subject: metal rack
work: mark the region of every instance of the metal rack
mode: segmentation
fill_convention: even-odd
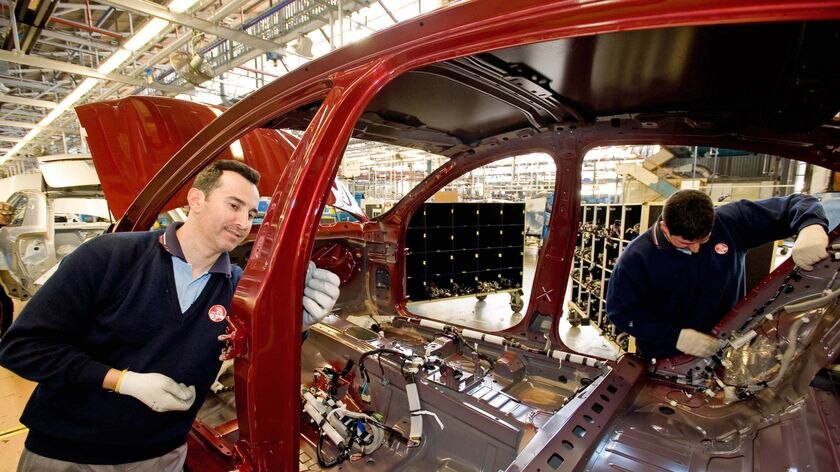
[[[508,292],[511,296],[511,308],[516,312],[522,309],[523,303],[521,296],[524,242],[524,203],[426,203],[414,213],[407,231],[406,288],[410,301],[459,297],[467,295],[476,297],[480,300],[489,293]]]
[[[661,213],[663,203],[647,203],[643,204],[585,204],[581,206],[581,215],[571,276],[571,291],[569,303],[569,321],[572,325],[591,324],[598,328],[605,337],[615,342],[623,349],[627,350],[630,346],[630,339],[613,325],[606,316],[606,291],[612,271],[618,257],[630,241],[651,226]]]

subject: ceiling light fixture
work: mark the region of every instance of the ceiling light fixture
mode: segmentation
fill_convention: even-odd
[[[123,44],[123,47],[131,51],[136,51],[140,49],[157,36],[169,24],[167,21],[159,18],[153,18],[148,22],[133,36]]]
[[[100,73],[109,74],[120,66],[136,52],[153,40],[169,25],[168,21],[158,18],[152,18],[101,65],[97,69]],[[46,116],[27,135],[0,158],[0,164],[4,163],[16,154],[39,134],[43,128],[57,119],[99,83],[99,79],[87,78],[74,90],[68,95]],[[183,13],[196,4],[199,0],[172,0],[167,6],[171,12]]]
[[[109,74],[123,64],[132,54],[132,52],[126,49],[119,48],[103,63],[99,67],[97,71],[103,74]]]
[[[186,11],[198,2],[198,0],[172,0],[167,6],[170,11],[177,13],[182,13]]]

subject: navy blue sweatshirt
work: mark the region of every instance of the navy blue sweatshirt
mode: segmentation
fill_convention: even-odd
[[[57,271],[29,302],[0,343],[0,364],[28,379],[38,383],[20,419],[30,430],[25,446],[35,453],[66,461],[95,464],[117,464],[142,460],[159,456],[185,443],[190,427],[220,367],[219,356],[223,346],[216,338],[225,331],[226,320],[208,314],[218,315],[220,304],[227,313],[241,269],[233,265],[229,273],[212,273],[203,291],[186,312],[181,313],[175,286],[171,255],[159,241],[160,231],[103,235],[80,246],[63,261]],[[189,411],[156,413],[135,398],[103,390],[101,385],[108,368],[125,369],[141,373],[157,372],[196,388],[196,400]]]
[[[745,254],[751,248],[795,235],[804,227],[815,224],[827,227],[827,221],[822,207],[814,197],[794,193],[790,196],[754,201],[741,200],[717,208],[710,240],[701,246],[697,254],[686,254],[673,247],[662,234],[658,222],[631,242],[620,256],[609,280],[606,304],[608,317],[617,327],[635,337],[639,354],[645,357],[661,359],[679,354],[676,345],[680,330],[688,327],[707,334],[745,294]]]

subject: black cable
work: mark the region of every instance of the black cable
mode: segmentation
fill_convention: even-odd
[[[332,462],[328,462],[323,458],[322,453],[322,447],[325,435],[322,430],[319,430],[319,437],[318,442],[316,448],[316,457],[321,468],[330,468],[336,465],[342,461],[340,455],[332,460]]]
[[[495,361],[491,359],[487,356],[476,349],[468,343],[465,339],[458,336],[462,343],[470,350],[478,355],[479,359],[484,360],[489,364],[492,369],[495,365]]]
[[[408,356],[401,352],[389,349],[376,349],[363,353],[360,357],[358,361],[360,371],[368,383],[371,381],[364,364],[365,359],[370,356],[377,355],[382,377],[385,377],[384,368],[381,363],[381,354],[389,354],[394,355],[405,360]]]

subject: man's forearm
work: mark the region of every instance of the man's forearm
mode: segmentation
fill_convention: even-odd
[[[112,368],[104,375],[102,384],[102,388],[108,390],[116,390],[117,383],[122,373],[122,371]]]

